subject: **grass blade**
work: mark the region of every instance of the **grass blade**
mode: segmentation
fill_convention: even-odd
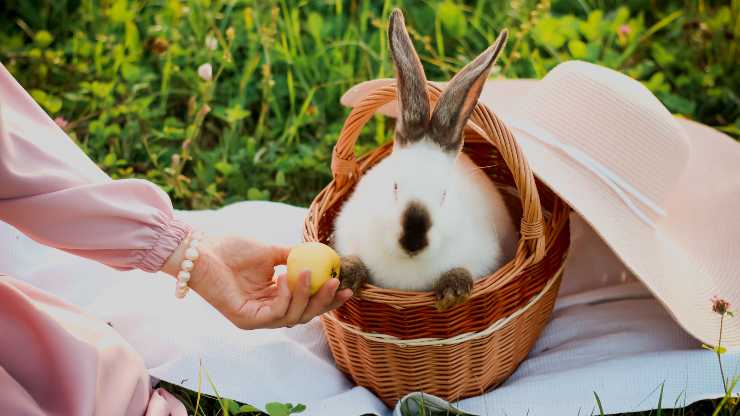
[[[593,393],[595,397],[596,402],[599,409],[600,415],[603,416],[605,415],[603,407],[600,399],[597,393],[594,391]]]

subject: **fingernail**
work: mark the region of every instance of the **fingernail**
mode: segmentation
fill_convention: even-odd
[[[310,271],[304,271],[303,274],[303,279],[302,283],[304,287],[308,287],[310,284]]]

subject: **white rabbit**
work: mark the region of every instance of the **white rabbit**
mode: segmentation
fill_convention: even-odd
[[[431,115],[424,72],[405,27],[402,13],[397,9],[392,12],[388,31],[390,48],[396,69],[400,111],[393,152],[364,175],[336,218],[334,244],[342,258],[341,275],[343,287],[350,287],[357,291],[368,280],[377,286],[405,290],[434,290],[438,309],[446,309],[464,302],[471,292],[474,280],[492,273],[513,255],[517,237],[514,225],[500,193],[489,178],[462,152],[462,130],[476,104],[490,69],[506,40],[506,32],[502,33],[495,43],[453,78],[444,91]]]

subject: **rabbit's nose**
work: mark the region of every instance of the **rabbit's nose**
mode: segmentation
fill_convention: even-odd
[[[428,211],[424,205],[416,201],[411,201],[402,214],[401,224],[402,222],[402,231],[399,243],[406,253],[413,256],[421,252],[428,244],[428,232],[432,225],[431,218]]]

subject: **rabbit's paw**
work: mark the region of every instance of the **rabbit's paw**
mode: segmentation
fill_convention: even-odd
[[[464,303],[469,297],[472,291],[473,285],[473,279],[471,274],[466,268],[453,268],[441,276],[435,283],[433,289],[437,300],[436,305],[437,309],[442,311]]]
[[[347,288],[352,289],[354,297],[358,295],[365,283],[369,280],[369,272],[367,268],[360,258],[356,256],[346,256],[340,258],[340,285],[339,290]]]

